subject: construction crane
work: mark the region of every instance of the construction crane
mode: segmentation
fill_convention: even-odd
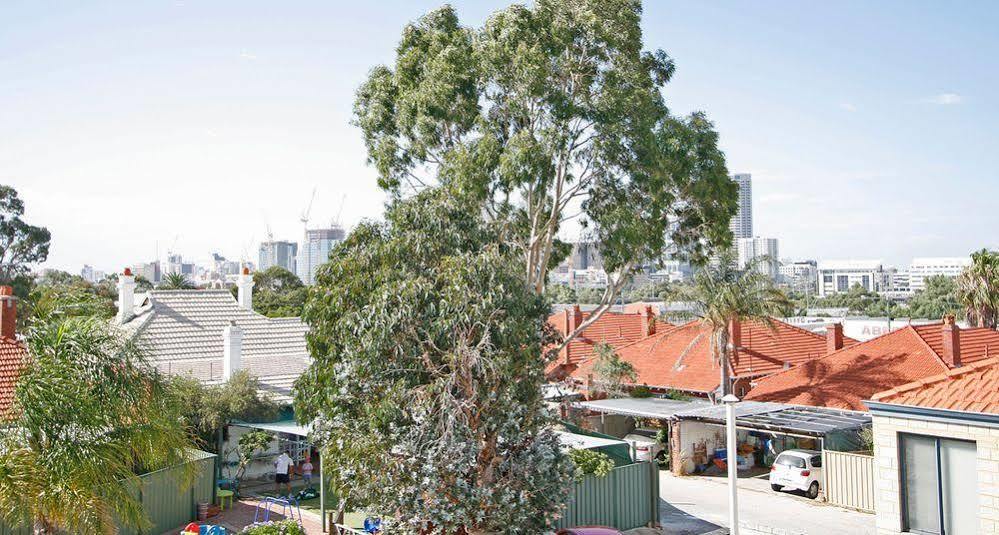
[[[338,210],[332,226],[337,227],[342,227],[341,220],[342,211],[344,207],[346,199],[346,193],[342,197],[340,206]]]
[[[299,220],[303,223],[304,230],[307,232],[308,228],[307,227],[309,220],[311,210],[315,196],[316,192],[316,188],[313,189],[309,202],[306,208],[302,213]]]

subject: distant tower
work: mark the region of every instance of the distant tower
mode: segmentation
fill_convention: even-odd
[[[328,261],[331,250],[340,242],[344,240],[345,232],[341,227],[334,225],[329,228],[311,229],[306,229],[303,243],[299,250],[297,266],[299,277],[306,286],[314,284],[316,268]]]
[[[258,261],[259,259],[258,268],[261,272],[272,266],[279,266],[293,273],[296,273],[296,258],[298,254],[298,244],[294,242],[284,241],[272,241],[260,243]]]
[[[740,239],[754,237],[753,230],[752,203],[752,191],[751,174],[747,173],[735,174],[730,178],[738,184],[738,208],[736,213],[730,221],[730,229],[733,234],[733,238],[736,243]]]

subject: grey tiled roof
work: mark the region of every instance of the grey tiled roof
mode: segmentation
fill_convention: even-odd
[[[136,316],[121,326],[133,332],[158,368],[166,373],[190,376],[209,383],[221,381],[223,372],[223,328],[233,322],[243,330],[241,365],[260,380],[263,389],[273,392],[278,400],[290,400],[292,384],[308,365],[310,358],[304,337],[309,328],[298,318],[269,318],[240,307],[229,290],[153,290],[144,303],[137,298]]]

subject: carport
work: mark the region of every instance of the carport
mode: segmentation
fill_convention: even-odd
[[[776,403],[745,401],[736,404],[736,426],[740,433],[741,443],[751,442],[758,448],[764,448],[760,464],[764,465],[781,451],[813,439],[818,445],[816,449],[848,450],[857,449],[859,429],[871,423],[870,414],[827,408],[798,406]],[[669,448],[672,459],[681,461],[673,463],[673,471],[677,473],[703,470],[714,456],[715,451],[724,447],[723,432],[725,421],[725,406],[712,404],[706,400],[681,400],[650,398],[620,398],[614,399],[578,402],[575,406],[600,413],[602,422],[605,414],[612,414],[661,420],[670,432]],[[774,443],[778,437],[781,443]]]

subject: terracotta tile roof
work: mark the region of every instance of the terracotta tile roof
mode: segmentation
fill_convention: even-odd
[[[593,356],[596,346],[602,342],[617,347],[637,341],[647,336],[649,332],[658,332],[673,325],[657,319],[649,308],[642,312],[615,312],[607,311],[592,324],[588,326],[562,350],[557,360],[549,365],[549,372],[560,367],[575,365]],[[591,316],[592,312],[582,312],[577,309],[565,309],[550,316],[548,321],[563,337],[574,329],[573,325],[580,324]]]
[[[970,412],[999,414],[999,358],[990,358],[897,387],[874,395],[873,400],[887,403]]]
[[[6,419],[9,415],[14,398],[15,388],[18,376],[27,356],[26,351],[22,345],[16,341],[8,338],[0,338],[0,420]]]
[[[941,357],[943,348],[941,323],[914,326],[908,326],[761,380],[747,395],[745,399],[866,411],[863,401],[880,392],[946,372],[950,368]],[[999,332],[981,328],[960,329],[961,360],[965,365],[986,359],[988,355],[999,353]]]
[[[660,332],[648,338],[617,348],[618,355],[633,365],[638,375],[637,383],[654,387],[706,393],[716,389],[720,382],[720,371],[710,350],[710,328],[699,320]],[[734,377],[751,377],[770,374],[824,356],[827,342],[825,337],[774,319],[772,330],[766,323],[754,321],[744,322],[741,327],[741,344],[733,363]],[[580,363],[572,375],[582,381],[591,373],[595,358]],[[855,340],[844,338],[844,344],[856,344]]]

